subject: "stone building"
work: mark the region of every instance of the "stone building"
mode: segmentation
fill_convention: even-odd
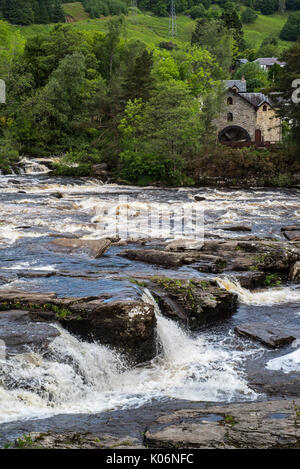
[[[222,143],[236,145],[245,145],[253,143],[257,145],[271,144],[280,142],[282,138],[282,131],[281,120],[276,116],[276,112],[271,103],[268,97],[261,93],[247,93],[247,87],[246,80],[230,80],[225,82],[226,86],[225,101],[223,110],[218,118],[215,122],[217,129],[218,140]]]

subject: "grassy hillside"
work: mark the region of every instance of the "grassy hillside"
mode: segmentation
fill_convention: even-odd
[[[138,15],[131,15],[126,18],[127,22],[127,38],[140,40],[149,46],[153,45],[157,45],[162,41],[166,41],[170,40],[169,33],[169,18],[154,17],[148,14],[142,14]],[[274,14],[269,16],[260,15],[254,24],[244,26],[246,41],[251,48],[258,48],[265,37],[273,35],[279,38],[279,34],[287,18],[287,15]],[[96,30],[106,32],[109,17],[104,17],[97,19],[89,19],[80,2],[64,3],[64,8],[67,15],[73,18],[72,26],[82,30]],[[192,32],[196,22],[184,15],[180,15],[177,20],[178,28],[178,36],[175,41],[179,46],[186,42],[190,41]],[[52,25],[32,25],[27,27],[16,26],[21,32],[24,37],[28,37],[40,32],[47,31],[52,28]],[[285,41],[279,40],[280,47],[289,47],[291,43]]]
[[[134,15],[126,17],[127,25],[127,36],[131,39],[137,39],[142,41],[149,46],[156,45],[160,42],[170,40],[169,33],[169,18],[160,18],[142,14],[140,15]],[[177,21],[178,27],[178,36],[175,42],[179,45],[190,41],[195,22],[186,16],[180,16]],[[99,19],[88,19],[69,23],[75,28],[82,30],[96,30],[106,32],[107,28],[107,23],[110,17],[103,17]],[[38,33],[49,31],[54,26],[50,25],[31,25],[29,26],[15,26],[16,29],[20,30],[22,35],[25,37],[29,37]],[[68,6],[71,4],[65,4]]]
[[[253,48],[258,48],[262,41],[268,36],[273,35],[279,38],[280,33],[282,28],[287,20],[288,14],[281,15],[279,14],[270,15],[268,16],[260,14],[258,18],[255,23],[248,25],[244,25],[245,37],[248,44]],[[289,47],[292,43],[279,39],[279,45],[283,47]]]
[[[63,5],[64,10],[67,16],[71,18],[75,21],[84,20],[88,19],[89,17],[88,13],[85,10],[81,2],[74,2],[72,3],[67,3]]]

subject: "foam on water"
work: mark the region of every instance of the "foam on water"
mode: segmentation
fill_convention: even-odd
[[[230,292],[237,294],[240,302],[249,305],[264,306],[262,305],[269,306],[280,304],[298,302],[300,303],[300,289],[295,289],[291,287],[274,288],[256,292],[252,292],[247,289],[243,288],[238,281],[230,279],[227,277],[222,278],[218,278],[216,279],[220,287]]]
[[[167,397],[197,401],[223,401],[255,399],[257,395],[249,388],[241,370],[242,364],[246,357],[257,353],[257,349],[242,352],[212,336],[204,333],[197,337],[193,337],[174,322],[161,316],[156,304],[149,291],[145,290],[143,299],[154,304],[156,309],[158,338],[163,351],[146,366],[131,368],[123,357],[108,348],[95,343],[86,343],[72,336],[66,331],[59,328],[61,335],[53,341],[46,356],[32,352],[25,353],[0,363],[0,375],[4,384],[0,389],[0,421],[8,421],[16,419],[42,417],[59,413],[96,412],[123,407],[140,406],[154,398],[163,398]]]
[[[293,352],[288,354],[271,360],[267,363],[266,368],[270,370],[282,371],[285,373],[289,373],[295,371],[296,371],[300,372],[300,348],[299,348]]]

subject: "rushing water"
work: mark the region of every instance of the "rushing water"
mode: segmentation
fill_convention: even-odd
[[[299,351],[290,349],[278,355],[253,342],[237,337],[233,331],[235,325],[242,320],[246,322],[260,318],[280,324],[283,310],[287,321],[300,331],[300,287],[290,285],[258,292],[249,292],[231,278],[221,277],[217,280],[223,288],[238,294],[240,305],[238,313],[223,324],[197,334],[190,334],[174,322],[161,316],[151,295],[146,289],[143,293],[144,300],[153,303],[156,308],[158,339],[162,352],[147,365],[131,368],[123,356],[99,344],[89,344],[81,341],[60,329],[61,335],[52,342],[47,353],[42,355],[32,351],[0,362],[0,422],[62,413],[97,412],[114,408],[138,407],[154,398],[163,399],[175,398],[196,401],[228,401],[260,398],[247,382],[246,364],[264,355],[266,370],[299,371]],[[280,227],[285,224],[296,224],[300,219],[299,194],[296,190],[208,190],[140,188],[112,185],[103,185],[94,180],[54,179],[39,173],[42,168],[36,166],[32,176],[0,176],[0,288],[22,289],[26,291],[56,292],[60,296],[84,296],[111,293],[120,298],[133,298],[139,288],[128,281],[128,276],[148,274],[166,274],[170,277],[201,277],[206,276],[189,266],[176,269],[167,269],[130,261],[117,255],[123,248],[114,245],[101,259],[92,259],[84,255],[64,255],[48,250],[47,243],[55,236],[71,236],[97,239],[105,235],[104,226],[110,223],[110,216],[119,204],[119,195],[127,196],[129,205],[140,212],[150,203],[167,203],[176,211],[177,204],[192,201],[194,195],[199,194],[206,199],[201,203],[205,211],[206,237],[244,237],[239,233],[229,233],[221,229],[232,223],[252,224],[253,234],[259,237],[281,237]],[[105,224],[99,215],[99,207],[107,214]],[[57,192],[63,194],[62,198],[54,197]]]

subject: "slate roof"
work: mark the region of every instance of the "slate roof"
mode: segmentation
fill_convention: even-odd
[[[282,62],[277,59],[279,58],[274,58],[275,57],[271,58],[258,58],[253,62],[257,62],[262,66],[272,66],[275,64],[281,65],[285,65],[285,62]]]
[[[238,93],[238,95],[245,99],[247,101],[255,107],[257,108],[259,107],[265,102],[272,106],[272,104],[270,100],[267,96],[262,93]]]
[[[246,92],[247,90],[247,84],[245,80],[226,80],[225,83],[227,89],[233,88],[235,85],[239,90],[241,92]]]

